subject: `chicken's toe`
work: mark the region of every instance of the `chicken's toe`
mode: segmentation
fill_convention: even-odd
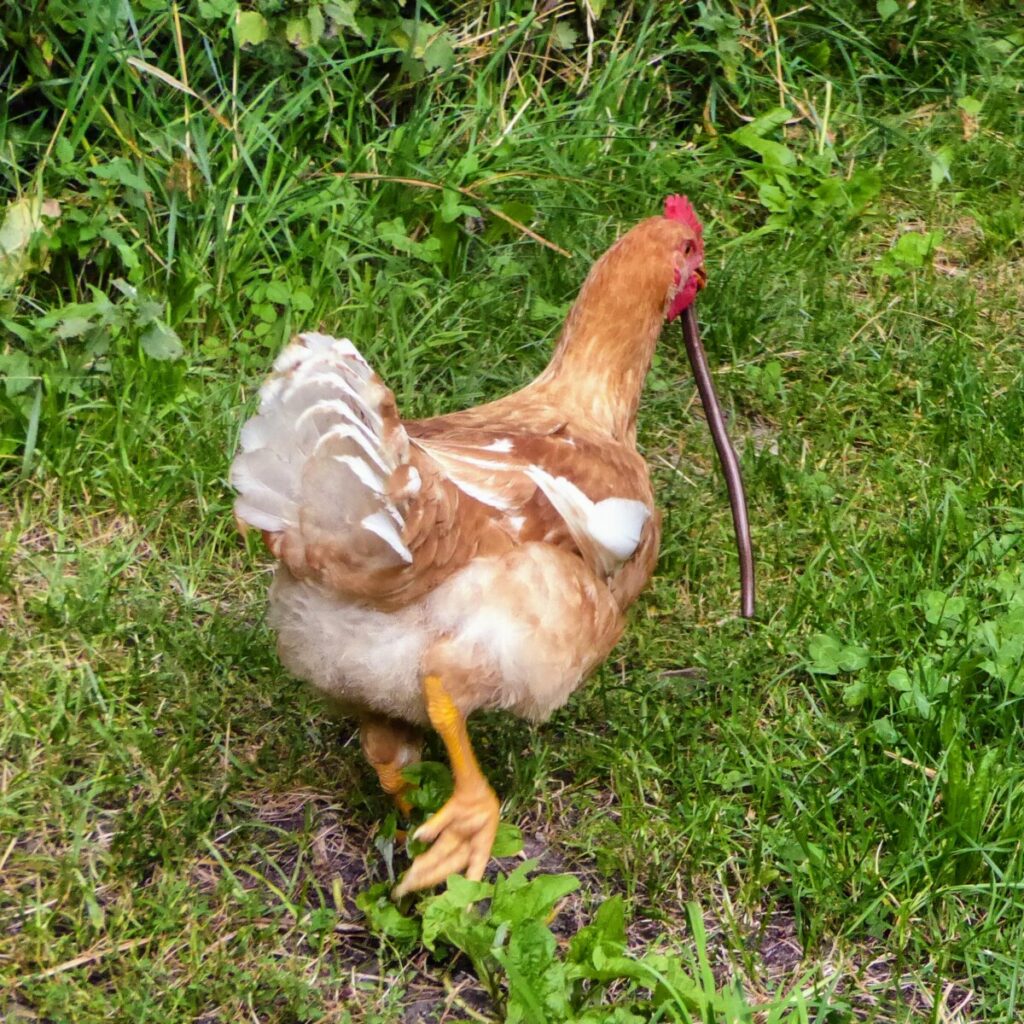
[[[488,786],[472,794],[456,792],[444,806],[415,832],[414,839],[434,843],[430,849],[419,855],[394,891],[395,899],[410,892],[438,885],[453,873],[464,871],[470,880],[480,880],[488,862],[498,826],[500,806],[497,796]]]

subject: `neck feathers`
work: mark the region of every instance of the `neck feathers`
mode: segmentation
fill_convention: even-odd
[[[550,364],[536,383],[568,414],[622,441],[635,441],[635,420],[643,385],[664,320],[675,271],[674,252],[683,240],[684,228],[665,218],[652,218],[641,223],[616,242],[592,268],[565,323]]]

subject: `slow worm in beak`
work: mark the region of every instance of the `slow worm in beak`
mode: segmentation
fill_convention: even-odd
[[[754,563],[744,487],[737,457],[729,439],[719,401],[714,388],[705,352],[700,339],[694,302],[683,312],[682,325],[685,345],[704,410],[727,484],[740,564],[741,616],[751,620],[755,614],[755,592]]]

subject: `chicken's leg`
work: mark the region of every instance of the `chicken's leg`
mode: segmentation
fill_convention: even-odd
[[[402,768],[420,760],[422,737],[418,730],[403,722],[380,715],[367,715],[360,721],[360,741],[364,756],[377,773],[382,787],[392,798],[403,815],[409,815],[411,806],[405,796],[409,785],[402,775]]]
[[[437,675],[427,675],[422,682],[429,719],[445,744],[454,776],[454,792],[444,806],[416,831],[413,839],[434,843],[431,849],[418,856],[394,892],[396,899],[412,891],[437,885],[453,873],[464,871],[469,879],[480,880],[489,859],[499,821],[499,800],[480,770],[471,745],[465,719]]]

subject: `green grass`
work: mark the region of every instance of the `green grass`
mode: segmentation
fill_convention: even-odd
[[[1018,1021],[1024,1012],[1024,37],[1015,3],[421,5],[419,27],[383,0],[358,5],[361,32],[332,22],[352,6],[256,3],[272,36],[240,49],[233,34],[235,4],[13,5],[0,14],[0,194],[14,235],[26,245],[0,260],[0,1016],[41,1021],[753,1020]],[[725,494],[678,337],[666,330],[641,413],[642,444],[655,472],[666,537],[654,582],[607,666],[547,726],[483,716],[473,729],[485,770],[521,829],[538,886],[560,873],[581,881],[575,891],[504,926],[495,904],[474,918],[457,892],[408,907],[405,925],[368,888],[403,868],[386,807],[347,722],[336,722],[279,667],[263,620],[267,559],[235,534],[226,468],[257,385],[289,334],[307,325],[351,336],[415,416],[484,401],[528,381],[543,366],[562,316],[593,258],[671,191],[687,192],[705,220],[710,284],[698,302],[721,393],[741,450],[759,563],[759,621],[734,620],[736,563]],[[670,991],[637,978],[571,980],[586,942],[567,940],[621,893],[630,960],[675,973]],[[541,973],[561,978],[539,1019],[526,1006],[505,936],[539,951]],[[488,929],[498,953],[473,954],[473,929]],[[433,953],[421,923],[448,922]],[[545,948],[543,920],[554,909],[555,946]],[[9,216],[26,214],[36,230],[17,233]],[[498,216],[526,225],[570,259]]]

